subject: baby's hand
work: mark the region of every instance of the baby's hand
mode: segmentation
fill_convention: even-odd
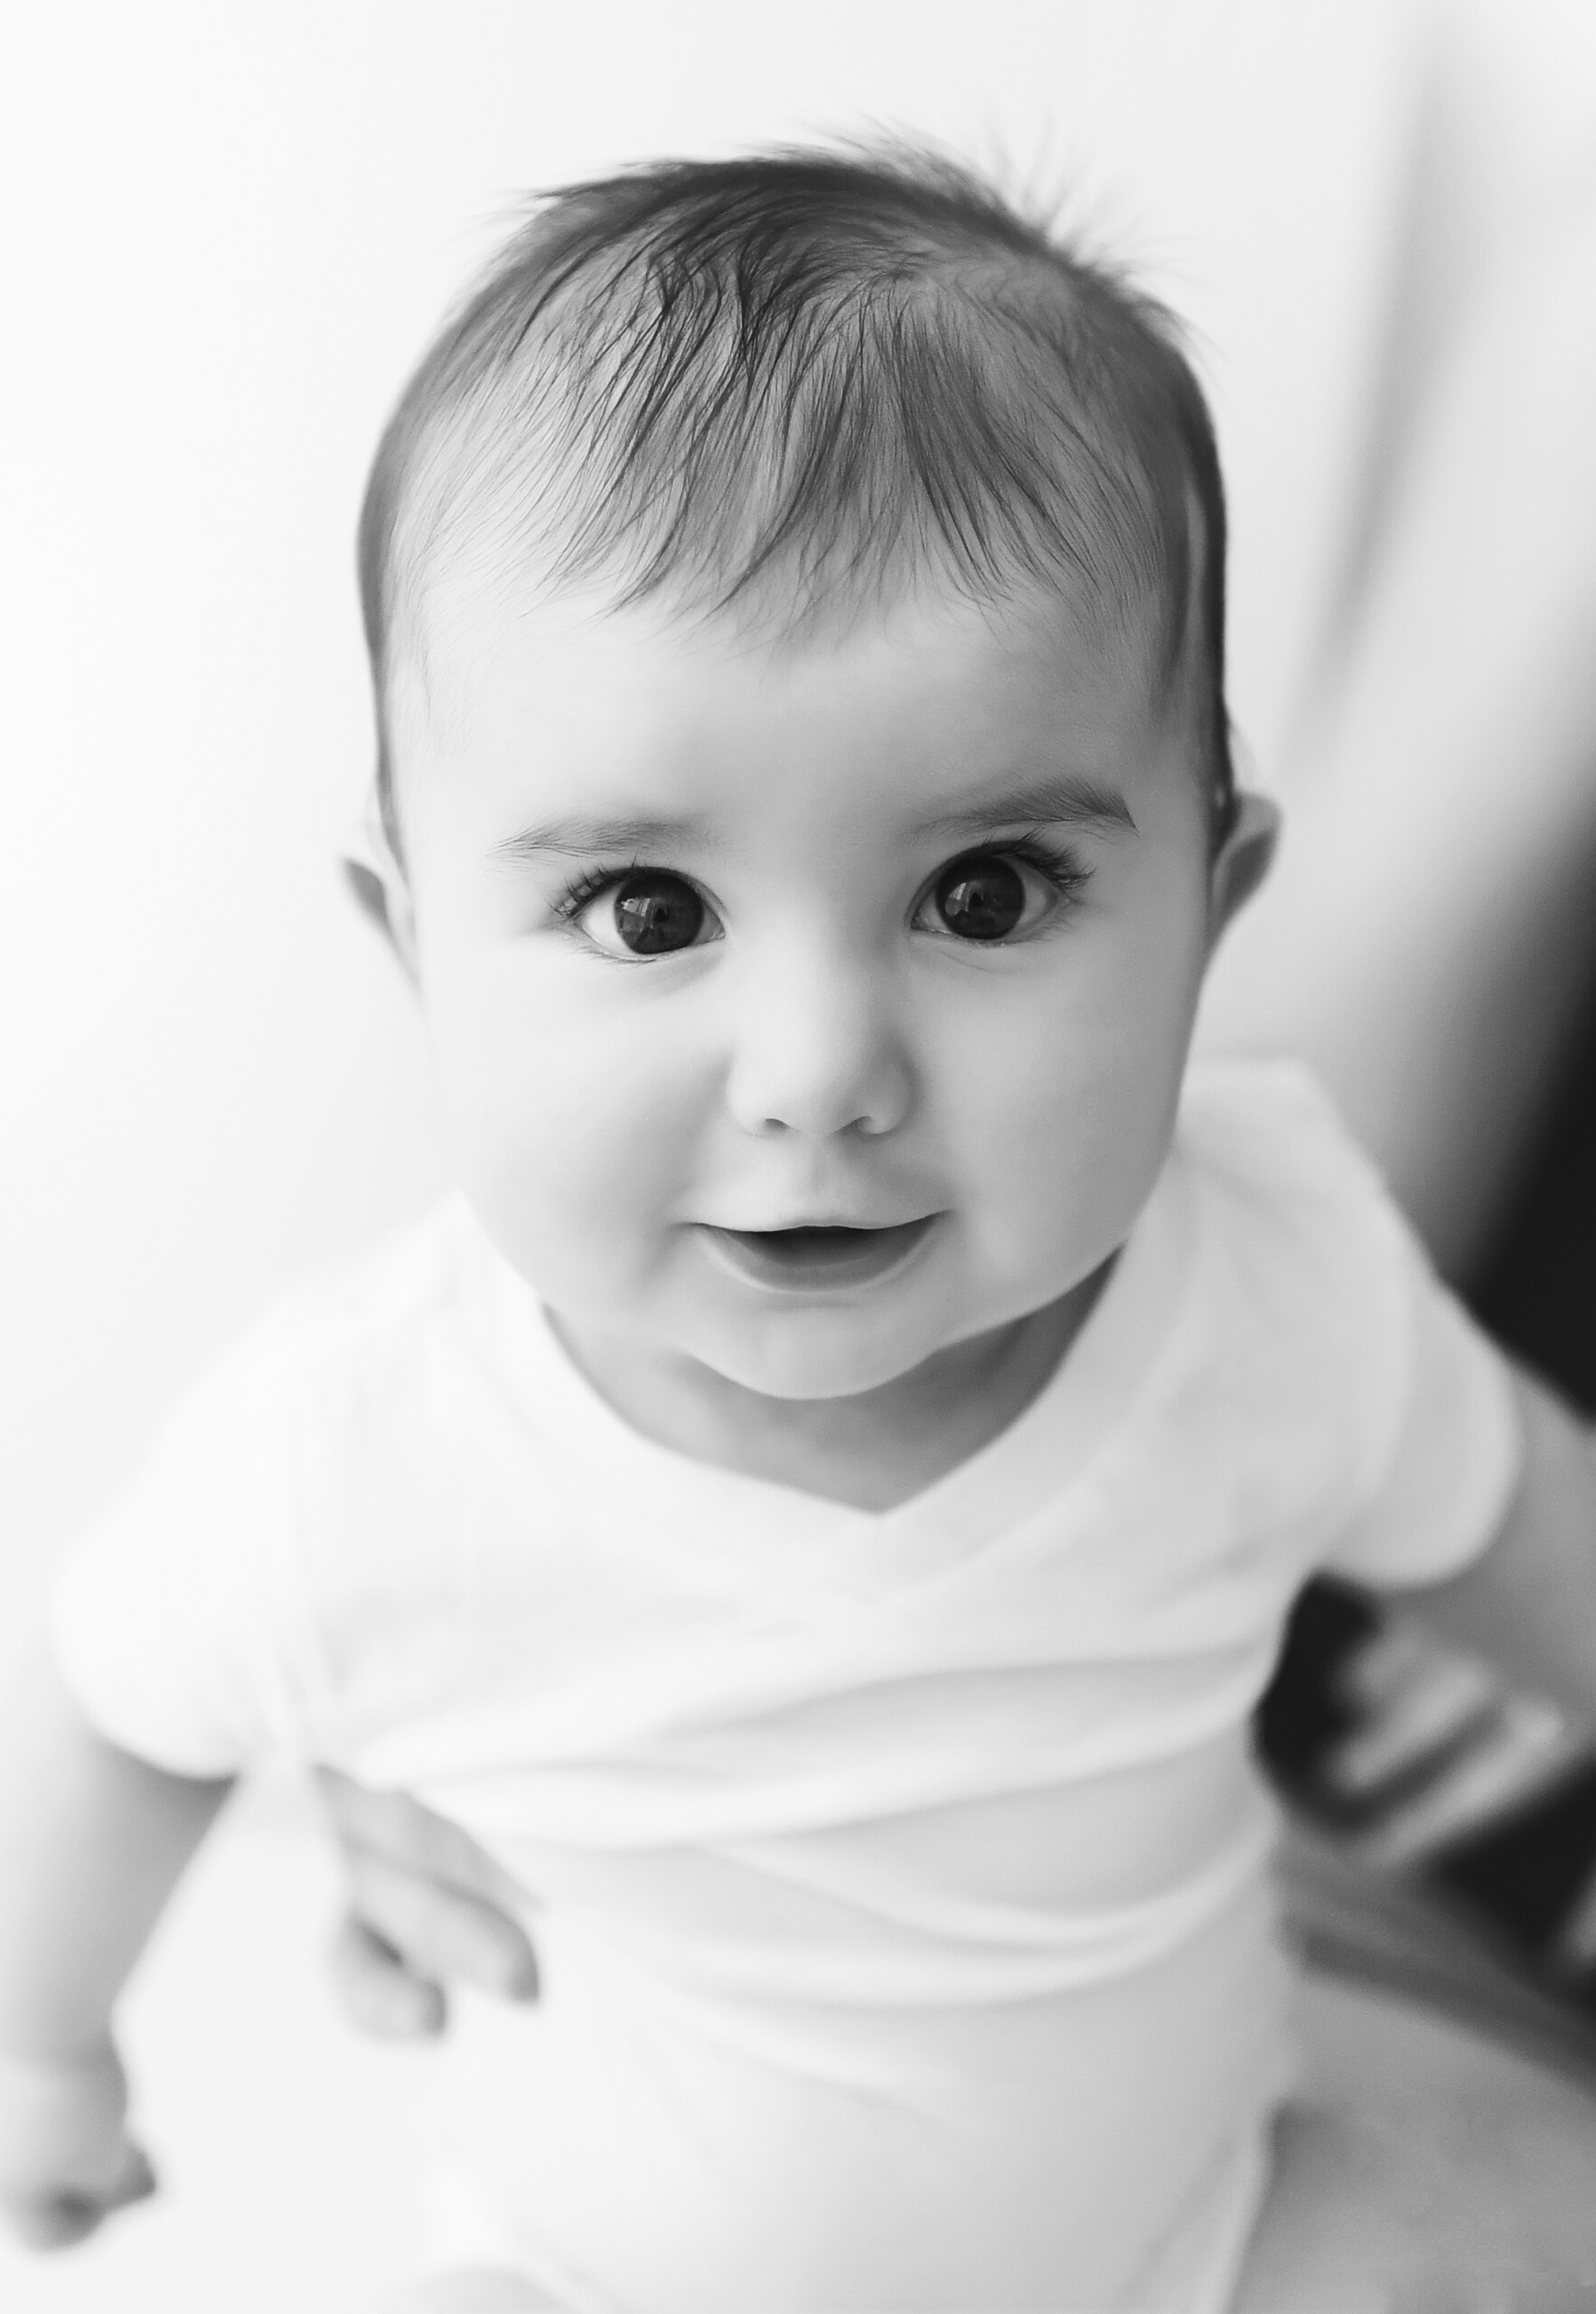
[[[446,2025],[449,1983],[459,1980],[512,2000],[535,1999],[538,1980],[535,1956],[516,1913],[521,1896],[514,1883],[466,1834],[404,1792],[371,1790],[332,1770],[318,1771],[324,1801],[344,1858],[352,1903],[334,1952],[335,1977],[347,2011],[356,2024],[381,2037],[407,2038],[438,2033]]]
[[[1590,1735],[1548,1701],[1512,1689],[1502,1674],[1482,1660],[1450,1649],[1394,1616],[1351,1656],[1340,1675],[1340,1691],[1357,1717],[1356,1727],[1328,1752],[1319,1768],[1326,1789],[1358,1808],[1363,1820],[1354,1838],[1366,1861],[1380,1868],[1401,1868],[1424,1864],[1453,1844],[1484,1830],[1552,1782],[1589,1752]]]
[[[66,2246],[89,2235],[112,2211],[153,2194],[156,2184],[146,2155],[126,2135],[127,2082],[117,2051],[108,2040],[91,2051],[73,2058],[17,2058],[0,2055],[0,2213],[19,2240],[36,2250]]]

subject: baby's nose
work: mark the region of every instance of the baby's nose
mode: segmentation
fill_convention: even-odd
[[[726,1097],[734,1116],[752,1134],[787,1131],[821,1138],[852,1130],[878,1136],[902,1124],[913,1102],[913,1068],[884,973],[866,959],[817,954],[807,942],[762,962],[741,992]]]

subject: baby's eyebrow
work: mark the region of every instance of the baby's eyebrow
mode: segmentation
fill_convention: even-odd
[[[1056,775],[993,795],[967,808],[938,815],[923,824],[921,833],[941,835],[978,835],[1017,824],[1073,824],[1107,829],[1117,825],[1135,832],[1135,823],[1126,801],[1114,790],[1079,775]],[[702,818],[625,814],[606,818],[577,816],[530,825],[491,845],[489,857],[512,863],[546,855],[575,857],[705,847],[709,840],[709,823]]]
[[[548,853],[574,858],[623,851],[640,851],[669,846],[703,846],[708,832],[703,819],[624,814],[607,819],[575,817],[530,826],[492,845],[489,857],[513,862]]]
[[[1136,824],[1126,800],[1116,790],[1077,774],[1050,776],[987,797],[966,809],[942,814],[925,823],[923,832],[929,834],[981,834],[1020,823],[1045,824],[1068,823],[1107,830],[1117,826],[1136,832]]]

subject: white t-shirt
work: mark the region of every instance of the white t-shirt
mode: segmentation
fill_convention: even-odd
[[[1290,2074],[1289,1974],[1276,1950],[1267,1860],[1271,1820],[1246,1732],[1295,1589],[1316,1566],[1394,1585],[1443,1578],[1481,1549],[1506,1508],[1520,1451],[1505,1369],[1442,1290],[1318,1093],[1294,1070],[1230,1066],[1193,1075],[1170,1162],[1066,1364],[1006,1434],[906,1505],[875,1515],[681,1458],[625,1427],[571,1368],[530,1293],[456,1201],[274,1316],[187,1402],[138,1488],[68,1565],[53,1602],[54,1643],[87,1713],[114,1740],[176,1771],[211,1776],[282,1751],[415,1792],[481,1839],[524,1886],[545,1989],[535,2009],[478,2018],[458,2050],[474,2154],[527,2264],[587,2306],[670,2314],[1222,2308],[1257,2203],[1266,2118]]]

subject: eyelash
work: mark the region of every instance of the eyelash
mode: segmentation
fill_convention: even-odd
[[[953,858],[990,857],[1019,861],[1031,867],[1066,905],[1078,900],[1092,880],[1092,870],[1069,849],[1051,843],[1037,830],[1011,841],[978,847]],[[616,888],[634,875],[647,872],[678,874],[678,870],[658,869],[654,864],[635,857],[624,866],[591,869],[575,879],[553,904],[552,913],[560,923],[574,926],[585,909],[606,891]],[[935,870],[915,904],[917,911],[952,860]],[[992,946],[1017,945],[1012,942],[994,941]],[[690,884],[692,880],[682,875],[681,880]]]
[[[554,903],[552,912],[560,922],[573,923],[587,907],[606,890],[647,870],[650,864],[639,859],[634,859],[624,867],[590,870],[577,877]]]
[[[1019,860],[1032,867],[1053,889],[1059,898],[1066,902],[1078,898],[1092,880],[1092,870],[1070,849],[1053,843],[1037,829],[1019,838],[999,845],[977,847],[972,855]]]
[[[1060,912],[1066,917],[1079,903],[1093,878],[1094,870],[1069,848],[1055,843],[1036,828],[1018,837],[975,846],[945,861],[924,884],[913,908],[912,921],[920,917],[942,880],[956,863],[989,859],[1019,862],[1028,867],[1050,888]],[[962,949],[1003,950],[1026,945],[1045,929],[1053,909],[1039,922],[1018,929],[1012,935],[979,941],[964,941],[950,930],[933,936],[953,941]]]

